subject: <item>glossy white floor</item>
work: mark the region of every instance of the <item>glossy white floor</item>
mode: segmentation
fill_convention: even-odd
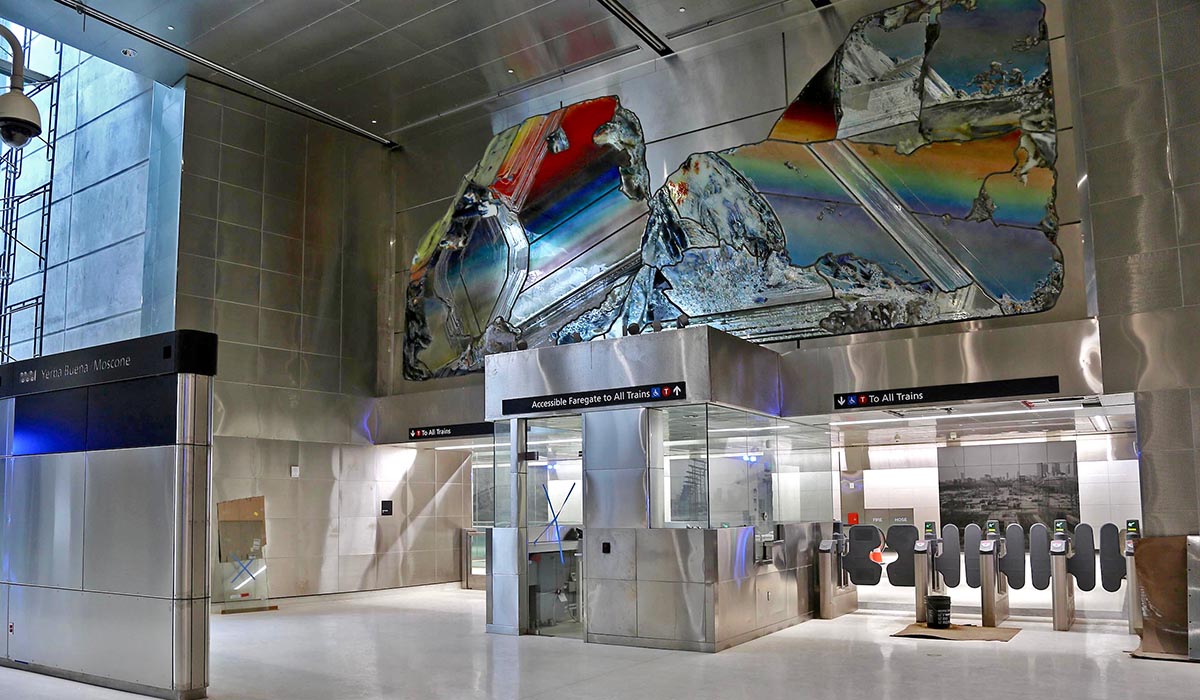
[[[445,585],[372,594],[285,601],[279,612],[214,617],[211,697],[220,700],[345,700],[455,698],[523,698],[575,700],[621,700],[825,698],[1010,700],[1020,698],[1153,700],[1195,697],[1200,683],[1200,665],[1134,660],[1122,652],[1135,644],[1120,625],[1107,622],[1082,624],[1069,633],[1053,633],[1048,622],[1019,619],[1008,623],[1024,630],[1010,643],[948,642],[890,638],[908,622],[899,614],[859,613],[834,621],[812,621],[716,655],[612,647],[554,638],[493,636],[483,633],[484,595]],[[42,699],[128,700],[134,696],[0,668],[0,698]]]

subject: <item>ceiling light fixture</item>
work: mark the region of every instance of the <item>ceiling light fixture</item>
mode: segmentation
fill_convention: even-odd
[[[853,426],[875,424],[885,424],[969,418],[1017,415],[1028,415],[1042,413],[1076,411],[1081,407],[1059,407],[1057,408],[1048,408],[957,414],[950,414],[934,416],[924,416],[917,418],[899,418],[877,419],[858,421],[836,421],[830,422],[830,426]]]
[[[175,29],[175,26],[173,25],[167,25],[167,30],[172,31],[176,30]]]
[[[515,70],[511,68],[509,68],[508,70],[507,68],[507,73],[511,74],[515,74]]]
[[[124,56],[132,58],[137,56],[138,54],[137,50],[129,47],[128,47],[121,50],[121,52]]]
[[[1111,429],[1111,424],[1107,416],[1103,415],[1095,415],[1089,416],[1089,420],[1097,432],[1109,432]]]
[[[668,56],[674,54],[674,50],[661,38],[656,34],[618,0],[596,0],[657,53],[661,56]]]

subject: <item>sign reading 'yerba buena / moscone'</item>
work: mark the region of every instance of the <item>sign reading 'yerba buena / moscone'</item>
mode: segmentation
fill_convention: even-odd
[[[509,399],[503,401],[503,414],[510,415],[543,412],[553,412],[579,410],[616,406],[681,400],[686,399],[686,382],[667,382],[630,387],[616,388]]]
[[[210,333],[191,330],[178,330],[165,333],[148,336],[0,365],[0,398],[31,394],[169,374],[186,374],[215,375],[217,367],[217,337]]]
[[[834,410],[841,410],[911,405],[994,398],[1025,397],[1059,393],[1060,389],[1059,377],[1055,376],[1038,377],[969,383],[877,390],[834,394]]]

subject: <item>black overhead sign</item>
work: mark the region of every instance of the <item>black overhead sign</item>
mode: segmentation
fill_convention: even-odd
[[[214,376],[217,370],[217,335],[193,330],[178,330],[170,332],[0,365],[0,398],[38,393],[162,375],[187,373]]]
[[[686,382],[671,382],[630,387],[557,394],[504,400],[502,406],[503,414],[514,415],[542,412],[552,412],[591,409],[605,407],[681,400],[686,398]]]
[[[489,422],[481,422],[479,423],[453,424],[449,425],[413,427],[409,429],[408,434],[410,440],[416,441],[453,438],[484,436],[493,436],[493,424]]]
[[[1055,376],[1040,377],[982,382],[880,390],[834,394],[834,410],[874,408],[949,402],[979,399],[1017,397],[1055,394],[1060,391],[1059,378]]]

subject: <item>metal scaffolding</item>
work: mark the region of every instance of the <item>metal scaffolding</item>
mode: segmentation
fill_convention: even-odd
[[[42,355],[45,318],[46,279],[51,226],[51,204],[53,200],[54,169],[63,53],[63,45],[56,41],[52,45],[57,58],[58,71],[51,79],[27,86],[25,92],[30,98],[42,103],[44,148],[7,149],[0,158],[0,176],[4,180],[0,199],[0,233],[3,239],[3,251],[0,255],[0,363]],[[31,54],[34,32],[25,29],[23,41],[27,58]],[[44,161],[43,176],[26,165],[35,158]],[[32,187],[25,187],[30,178],[34,183]],[[40,95],[47,95],[48,101],[39,100]]]

